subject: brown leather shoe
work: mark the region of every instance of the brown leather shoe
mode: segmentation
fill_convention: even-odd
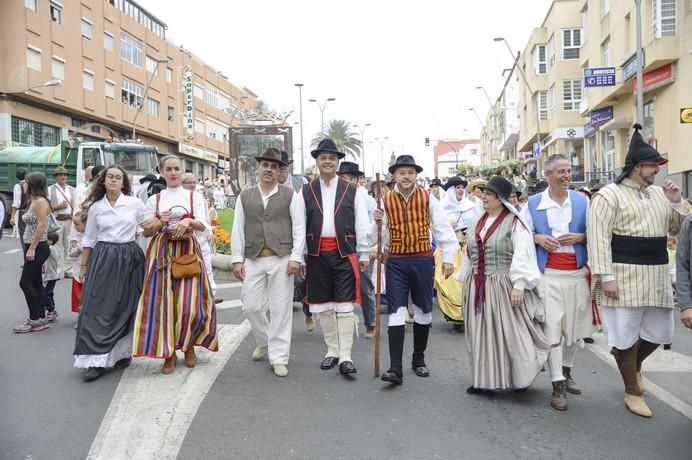
[[[174,351],[173,355],[168,358],[166,358],[164,364],[162,368],[162,374],[167,375],[171,374],[175,371],[177,359],[177,356]]]
[[[561,411],[567,410],[566,387],[566,383],[563,379],[563,381],[555,382],[552,383],[553,389],[550,406],[555,409]]]
[[[580,395],[582,392],[580,388],[579,388],[574,380],[571,375],[571,368],[563,366],[563,376],[565,377],[566,391],[571,394]]]
[[[185,351],[185,362],[186,366],[190,368],[194,368],[196,364],[197,360],[196,354],[195,353],[194,348],[190,348],[189,350]]]

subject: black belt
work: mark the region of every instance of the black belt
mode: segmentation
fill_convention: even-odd
[[[612,263],[618,263],[640,265],[668,265],[667,237],[637,237],[625,236],[613,234],[611,243],[612,257]]]

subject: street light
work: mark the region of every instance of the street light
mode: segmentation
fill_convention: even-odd
[[[323,135],[325,133],[324,124],[324,110],[325,110],[328,103],[329,102],[335,101],[335,98],[331,97],[333,98],[328,98],[323,102],[325,103],[321,104],[315,99],[309,99],[309,102],[313,102],[316,103],[321,113],[321,131]]]
[[[520,74],[525,85],[530,94],[533,96],[534,92],[529,84],[523,71],[518,62],[520,56],[520,52],[515,55],[506,39],[503,37],[496,37],[492,39],[496,42],[504,42],[505,46],[515,62],[515,66]],[[537,172],[539,178],[542,174],[542,163],[540,129],[540,102],[538,94],[536,94],[536,142],[539,147],[538,165]]]
[[[357,124],[353,124],[353,128],[360,128],[358,131],[360,132],[361,138],[361,154],[363,165],[363,172],[365,172],[366,171],[365,152],[364,131],[365,133],[366,128],[372,125],[371,123],[367,123],[361,126]]]
[[[294,86],[298,88],[299,92],[299,113],[300,121],[299,119],[300,127],[300,143],[301,147],[300,162],[300,174],[303,175],[304,173],[304,148],[303,125],[302,99],[302,87],[305,85],[301,83],[295,83]]]
[[[379,169],[382,171],[384,168],[384,153],[383,149],[384,145],[384,142],[390,138],[386,136],[384,137],[379,137],[373,138],[373,142],[378,142],[380,145],[380,165]],[[373,167],[372,169],[373,173],[372,175],[374,178],[375,174],[375,164],[373,161]]]
[[[475,89],[480,90],[482,90],[490,106],[490,108],[493,114],[497,116],[497,111],[496,113],[495,107],[490,98],[487,92],[483,86],[476,86]]]
[[[166,63],[170,61],[167,59],[163,59],[161,60],[154,60],[156,64],[148,80],[142,96],[142,102],[136,111],[132,124],[132,140],[135,141],[136,139],[136,121],[140,112],[143,110],[147,95],[153,78],[157,73],[159,64]]]
[[[54,87],[62,85],[63,81],[59,79],[52,79],[40,85],[30,87],[24,92],[43,87]]]
[[[642,37],[641,14],[641,0],[634,0],[636,11],[636,41],[637,79],[636,108],[637,122],[643,126],[644,117],[643,96],[644,87],[643,76],[643,60]]]

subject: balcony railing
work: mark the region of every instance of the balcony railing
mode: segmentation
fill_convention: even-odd
[[[585,174],[585,181],[588,186],[594,185],[598,183],[605,185],[614,181],[616,177],[616,171],[587,171]]]

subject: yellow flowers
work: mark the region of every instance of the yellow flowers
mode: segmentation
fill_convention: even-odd
[[[219,227],[215,227],[213,231],[215,246],[217,254],[231,254],[230,245],[231,241],[230,234],[225,230]]]

